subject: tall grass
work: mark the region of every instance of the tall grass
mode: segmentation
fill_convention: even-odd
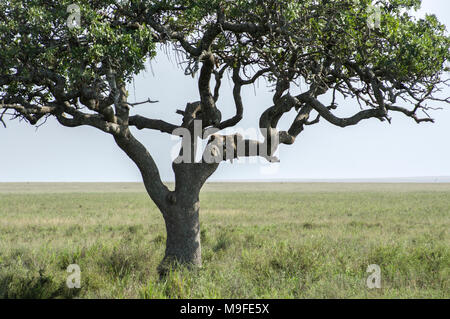
[[[313,185],[311,191],[304,185],[292,188],[274,184],[251,188],[242,183],[242,190],[222,184],[207,187],[201,197],[201,234],[203,249],[203,269],[192,270],[175,268],[164,278],[159,278],[156,269],[164,254],[165,230],[162,218],[153,204],[143,192],[109,193],[40,193],[33,192],[8,194],[0,193],[0,298],[450,298],[450,236],[450,186],[435,188],[429,185],[399,186],[353,186]],[[367,267],[370,263],[381,266],[382,289],[367,289]],[[66,285],[68,264],[78,264],[81,269],[81,289],[69,289]]]

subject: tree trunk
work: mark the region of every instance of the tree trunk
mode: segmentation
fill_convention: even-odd
[[[142,175],[144,184],[149,195],[160,210],[165,220],[167,235],[165,256],[158,269],[162,275],[175,263],[192,267],[198,267],[202,266],[201,255],[199,212],[199,193],[206,180],[212,175],[219,165],[218,163],[194,163],[195,155],[195,141],[191,141],[191,163],[180,163],[174,162],[172,166],[175,174],[175,191],[170,191],[162,182],[157,168],[151,156],[142,144],[137,141],[128,130],[124,136],[115,136],[115,140],[121,148],[137,165]]]
[[[191,267],[201,267],[202,263],[201,256],[200,228],[199,217],[199,195],[200,189],[196,187],[189,187],[189,184],[181,186],[178,184],[175,191],[169,193],[165,207],[161,209],[165,221],[167,237],[165,254],[164,258],[159,267],[160,274],[164,274],[170,266],[175,263]]]
[[[175,204],[171,206],[168,211],[163,212],[163,214],[166,226],[167,235],[165,255],[160,267],[160,271],[164,272],[167,267],[168,266],[174,263],[182,264],[192,267],[201,267],[202,263],[201,258],[200,226],[199,221],[199,204],[197,200],[193,205],[185,206],[179,204]]]
[[[200,164],[174,163],[172,165],[175,175],[175,191],[171,192],[167,195],[165,205],[161,209],[165,221],[167,233],[166,249],[164,258],[159,268],[160,273],[164,274],[168,266],[174,262],[191,267],[201,267],[202,263],[201,256],[200,228],[199,217],[199,197],[200,191],[205,182],[217,168],[219,164]]]

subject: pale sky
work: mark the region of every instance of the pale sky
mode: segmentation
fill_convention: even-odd
[[[435,176],[450,176],[450,106],[442,105],[445,110],[433,112],[436,124],[416,124],[413,120],[400,115],[394,115],[392,125],[373,119],[345,129],[336,127],[323,120],[319,124],[306,128],[293,146],[281,146],[279,156],[282,162],[276,167],[259,160],[255,163],[222,164],[210,180],[304,179],[367,178]],[[116,146],[111,136],[93,128],[66,128],[59,125],[52,118],[38,130],[25,122],[9,121],[7,130],[0,126],[0,182],[28,182],[47,181],[60,182],[79,181],[83,182],[104,181],[141,181],[141,177],[133,162]],[[174,112],[186,104],[199,99],[195,80],[183,75],[183,71],[161,54],[152,64],[153,73],[149,70],[135,78],[135,89],[130,85],[130,102],[145,100],[149,97],[161,101],[157,104],[137,106],[134,111],[150,117],[163,119],[178,124],[182,118]],[[168,181],[174,180],[171,165],[171,150],[177,142],[167,135],[157,132],[132,130],[136,137],[145,144],[159,166],[162,179]],[[261,81],[259,88],[248,87],[243,90],[244,120],[240,126],[245,129],[257,126],[260,114],[271,105],[271,94]],[[424,12],[435,13],[450,31],[450,0],[424,0],[420,14]],[[235,110],[231,94],[231,85],[225,80],[218,105],[225,119],[232,116]],[[349,99],[339,105],[345,110],[338,115],[349,115],[358,110],[357,102]],[[288,114],[278,128],[287,129],[294,114]],[[450,90],[446,90],[446,96],[450,96]]]

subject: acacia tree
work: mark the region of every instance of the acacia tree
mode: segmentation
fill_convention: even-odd
[[[160,210],[165,221],[167,232],[166,250],[162,265],[174,260],[186,264],[201,266],[201,251],[199,231],[199,193],[204,183],[217,169],[221,162],[247,156],[260,156],[271,162],[279,161],[274,155],[279,144],[292,144],[304,129],[323,120],[343,128],[371,119],[391,122],[391,113],[400,113],[420,123],[433,121],[427,111],[435,107],[430,102],[450,103],[450,98],[439,96],[439,91],[447,85],[445,65],[449,59],[450,38],[446,34],[445,27],[431,14],[420,20],[413,18],[408,10],[420,6],[420,0],[378,0],[379,12],[372,7],[372,0],[334,0],[243,0],[229,1],[207,0],[120,1],[108,0],[78,0],[82,23],[74,28],[67,24],[69,1],[23,0],[1,0],[0,8],[0,122],[8,115],[39,126],[47,117],[54,117],[62,125],[68,127],[91,126],[111,135],[117,144],[139,168],[148,194]],[[143,68],[146,59],[155,57],[158,45],[164,46],[169,54],[180,54],[188,62],[183,69],[186,75],[195,77],[198,71],[198,87],[199,101],[188,101],[184,110],[176,111],[182,116],[178,124],[131,114],[126,85]],[[172,164],[176,182],[174,192],[163,184],[151,153],[132,134],[132,127],[183,136],[183,145],[180,155]],[[249,140],[238,134],[224,135],[220,131],[237,125],[242,120],[244,104],[240,94],[243,87],[255,83],[259,79],[265,79],[273,91],[273,101],[267,101],[267,110],[260,116],[258,125],[265,140]],[[338,96],[353,99],[362,109],[349,117],[343,118],[336,115]],[[223,76],[228,75],[232,79],[234,106],[220,105],[219,95]],[[290,127],[285,130],[277,128],[280,117],[293,110],[297,111]],[[208,140],[202,160],[194,162],[198,138]],[[223,107],[235,107],[235,115],[228,119],[221,119]],[[291,86],[302,84],[303,93],[291,95]]]

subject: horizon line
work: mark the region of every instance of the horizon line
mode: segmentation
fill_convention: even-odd
[[[287,183],[450,183],[450,176],[414,176],[410,177],[379,177],[353,178],[285,178],[263,179],[212,179],[206,182],[209,183]],[[74,180],[70,181],[0,181],[0,183],[6,184],[7,183],[63,183],[142,183],[142,180],[116,181],[79,181]],[[162,183],[174,183],[174,180],[166,180]]]

